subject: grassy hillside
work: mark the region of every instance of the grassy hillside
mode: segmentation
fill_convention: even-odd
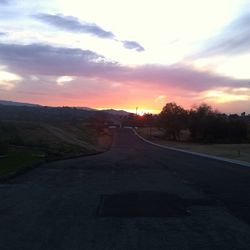
[[[7,110],[0,106],[0,174],[6,173],[38,161],[50,160],[102,152],[106,150],[110,147],[112,141],[111,134],[103,128],[103,123],[109,118],[104,115],[89,111],[84,111],[67,108],[52,108],[30,107],[13,107],[7,106]]]

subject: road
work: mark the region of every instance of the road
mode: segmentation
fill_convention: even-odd
[[[98,155],[49,163],[43,165],[13,179],[0,183],[0,250],[11,250],[53,250],[98,249],[102,250],[165,249],[250,249],[250,169],[244,167],[160,148],[146,143],[141,140],[129,129],[119,129],[115,132],[113,146],[108,152]]]

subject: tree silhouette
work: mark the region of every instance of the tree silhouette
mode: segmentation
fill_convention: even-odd
[[[183,108],[175,103],[167,103],[163,108],[160,114],[159,115],[159,119],[162,125],[165,130],[165,134],[167,138],[174,140],[179,140],[180,136],[180,131],[186,127],[187,123],[187,111]]]
[[[246,119],[249,117],[244,114],[240,116],[236,114],[229,115],[223,114],[215,110],[210,106],[206,104],[202,104],[197,107],[190,110],[189,111],[184,109],[180,106],[175,103],[167,103],[162,110],[158,118],[160,126],[165,129],[165,138],[172,140],[180,140],[180,132],[184,129],[190,132],[189,140],[196,142],[215,143],[213,142],[222,143],[233,143],[246,142],[248,139],[249,121]]]

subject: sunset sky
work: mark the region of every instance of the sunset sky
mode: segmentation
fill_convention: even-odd
[[[56,106],[82,106],[96,108],[111,108],[135,111],[136,106],[142,112],[158,113],[166,102],[174,102],[187,108],[206,102],[223,112],[250,112],[250,1],[242,0],[170,0],[69,0],[0,0],[0,99]]]

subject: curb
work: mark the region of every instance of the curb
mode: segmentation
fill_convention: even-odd
[[[184,150],[167,146],[162,145],[154,143],[144,138],[140,135],[139,135],[135,129],[133,129],[134,134],[138,136],[143,141],[155,146],[166,149],[175,151],[184,153],[207,158],[220,161],[226,162],[239,165],[245,167],[250,167],[250,163],[243,161],[235,160],[223,157],[209,155],[207,154],[194,152],[186,150]]]

